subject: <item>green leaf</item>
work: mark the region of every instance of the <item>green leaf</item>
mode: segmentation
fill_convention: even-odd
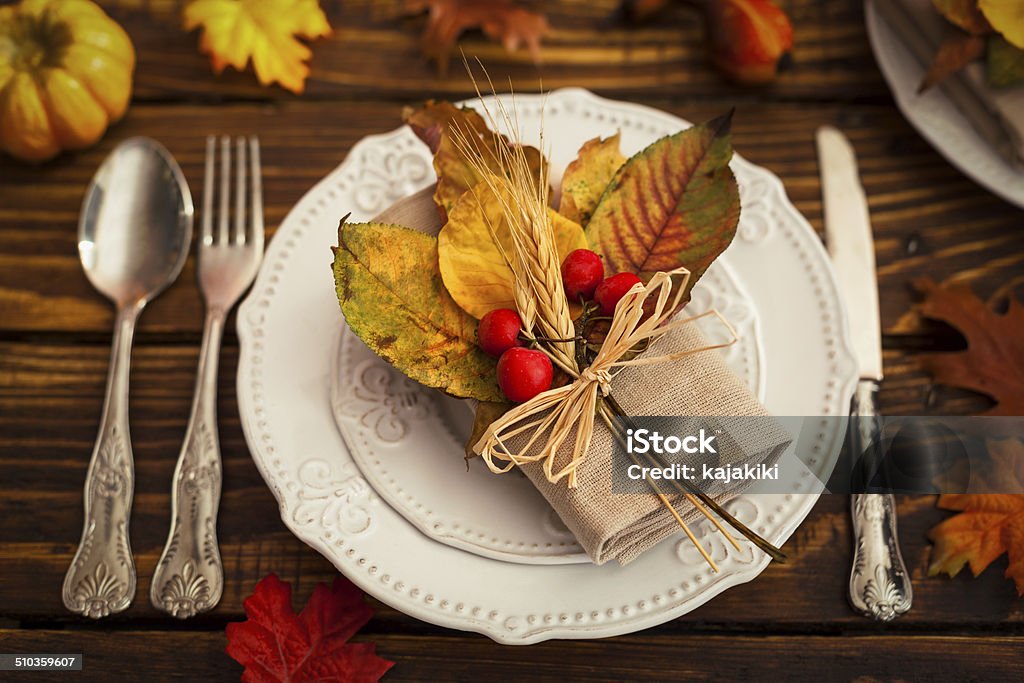
[[[732,113],[659,140],[628,160],[619,170],[605,191],[585,230],[592,248],[604,257],[608,273],[633,272],[646,281],[654,273],[684,266],[691,271],[691,288],[711,263],[732,241],[738,224],[740,205],[736,180],[728,166],[732,153],[729,131]]]
[[[1000,36],[991,36],[988,41],[987,51],[986,78],[989,85],[993,87],[1007,87],[1024,82],[1024,51],[1009,42]]]
[[[333,267],[338,298],[347,322],[358,337],[379,355],[409,377],[427,386],[437,388],[454,396],[489,401],[504,401],[496,381],[494,360],[482,352],[475,342],[477,322],[454,302],[444,287],[439,270],[437,238],[399,226],[375,223],[347,224],[343,221],[339,229],[339,245],[335,250]]]

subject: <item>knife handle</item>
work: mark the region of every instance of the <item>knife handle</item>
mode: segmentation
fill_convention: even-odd
[[[865,616],[882,621],[889,621],[909,610],[913,595],[909,576],[900,550],[897,532],[897,521],[894,495],[887,494],[853,494],[851,500],[854,546],[854,556],[849,585],[849,600],[854,610]],[[876,409],[877,381],[861,379],[851,405],[850,444],[852,454],[872,465],[871,471],[882,462],[881,423]],[[867,474],[864,478],[869,483],[872,474]]]

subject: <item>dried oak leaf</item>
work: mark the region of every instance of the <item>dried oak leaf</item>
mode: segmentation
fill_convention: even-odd
[[[967,342],[967,349],[959,352],[929,353],[921,357],[923,365],[937,383],[967,389],[987,395],[996,401],[996,406],[983,414],[993,416],[1024,416],[1024,306],[1013,296],[1008,297],[1008,308],[1005,313],[998,313],[976,296],[965,285],[938,285],[929,278],[920,278],[913,285],[926,296],[919,309],[923,316],[947,323],[962,333]]]
[[[331,28],[317,0],[191,0],[185,7],[183,13],[185,29],[189,31],[202,26],[201,51],[209,54],[215,73],[220,74],[228,64],[241,72],[251,59],[259,82],[265,86],[275,82],[297,94],[302,93],[309,68],[306,63],[312,56],[312,51],[295,37],[313,39],[330,35]]]
[[[968,563],[973,574],[977,576],[1002,554],[1007,552],[1009,561],[1005,576],[1014,580],[1019,595],[1024,597],[1024,494],[947,494],[939,497],[938,507],[959,512],[930,530],[928,535],[935,545],[928,575],[933,576],[943,572],[953,577]],[[986,478],[1000,481],[997,489],[1024,488],[1024,442],[1018,439],[991,440],[987,442],[992,458],[993,471],[986,474]]]
[[[371,683],[380,679],[394,664],[377,656],[374,643],[348,643],[349,639],[371,618],[373,611],[364,601],[362,592],[345,578],[339,577],[329,589],[325,583],[318,584],[301,613],[296,616],[291,603],[291,586],[272,573],[259,582],[244,603],[247,621],[227,624],[228,654],[246,668],[241,678],[244,683],[295,683],[309,681],[348,683]]]
[[[940,45],[926,74],[918,89],[919,94],[940,83],[972,62],[982,57],[986,51],[986,40],[984,36],[973,35],[958,29],[950,29]]]
[[[405,11],[410,14],[417,14],[429,10],[429,21],[422,38],[422,47],[425,54],[436,62],[442,74],[446,71],[452,50],[459,36],[466,30],[477,28],[489,37],[502,43],[506,50],[512,52],[525,45],[535,62],[539,61],[541,39],[549,31],[549,25],[544,15],[529,9],[512,0],[404,0]]]

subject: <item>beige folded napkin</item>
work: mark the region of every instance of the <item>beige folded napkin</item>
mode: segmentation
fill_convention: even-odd
[[[539,462],[520,468],[549,502],[595,563],[600,564],[615,559],[624,565],[666,538],[681,532],[675,519],[653,493],[623,493],[612,490],[613,436],[604,424],[598,421],[587,457],[577,471],[577,487],[569,490],[565,480],[553,484],[546,479]],[[624,368],[612,382],[612,394],[629,416],[707,416],[706,428],[715,426],[714,416],[765,416],[769,415],[743,381],[733,373],[718,350],[711,350],[670,362]],[[751,420],[751,428],[718,435],[719,465],[775,464],[792,438],[774,419]],[[437,234],[442,224],[433,203],[431,187],[400,201],[375,218],[376,221],[398,224],[430,234]],[[709,346],[696,324],[680,326],[657,340],[643,355],[655,356]],[[747,486],[742,482],[734,482],[727,487],[701,488],[723,505]],[[669,496],[687,524],[703,516],[680,496]],[[673,490],[664,482],[666,495]]]
[[[605,425],[598,422],[586,458],[577,471],[577,488],[567,488],[565,480],[553,484],[545,478],[540,463],[520,467],[545,497],[597,565],[613,559],[624,565],[666,538],[681,532],[677,522],[652,492],[623,493],[612,489],[614,437]],[[711,350],[661,364],[625,367],[612,383],[612,394],[629,416],[707,416],[706,420],[691,421],[714,431],[716,416],[765,416],[769,415],[744,382],[731,371],[718,350]],[[732,421],[733,432],[717,436],[718,465],[775,464],[792,438],[772,419],[759,419],[744,423],[740,433]],[[654,356],[709,346],[707,340],[693,323],[673,330],[653,344],[644,355]],[[727,486],[701,487],[723,505],[747,487],[750,482],[734,482]],[[688,525],[703,515],[680,496],[669,496]],[[666,495],[673,490],[668,482],[661,482]],[[665,456],[674,461],[683,462],[677,456]]]
[[[1024,85],[998,89],[986,85],[983,64],[974,63],[945,80],[940,86],[983,138],[1003,157],[1016,166],[1024,168]],[[930,0],[873,0],[875,7],[920,63],[926,68],[930,65],[949,27]]]

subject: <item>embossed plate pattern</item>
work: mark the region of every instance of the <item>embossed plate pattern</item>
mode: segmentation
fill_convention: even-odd
[[[355,220],[365,219],[433,181],[433,172],[418,150],[419,141],[404,128],[357,143],[346,160],[298,203],[275,234],[254,288],[238,313],[241,351],[237,389],[243,426],[255,463],[280,503],[283,520],[298,537],[322,553],[363,590],[401,611],[431,623],[483,633],[503,643],[522,644],[553,638],[605,637],[643,629],[689,612],[729,586],[751,580],[767,565],[768,558],[750,551],[734,552],[704,523],[694,529],[723,570],[713,575],[687,540],[669,539],[627,566],[581,564],[531,565],[499,561],[444,545],[426,536],[378,497],[356,466],[333,420],[330,397],[330,373],[344,323],[337,307],[329,265],[339,217],[352,210]],[[757,282],[757,289],[748,288],[759,316],[765,355],[770,360],[765,405],[779,415],[845,415],[856,376],[845,333],[845,320],[826,256],[812,229],[787,200],[779,179],[737,156],[732,164],[740,184],[744,215],[739,235],[728,253],[729,264],[747,282]],[[597,122],[603,131],[622,127],[627,151],[688,125],[676,117],[641,106],[604,100],[577,88],[550,93],[545,114],[548,137],[575,136],[572,129],[553,128],[549,122]],[[743,495],[730,504],[733,513],[776,543],[788,538],[813,506],[816,495]],[[843,436],[830,422],[823,427],[807,456],[813,470],[827,470]],[[528,140],[527,111],[540,111],[538,96],[517,96],[516,104]],[[371,421],[390,419],[387,408]]]

